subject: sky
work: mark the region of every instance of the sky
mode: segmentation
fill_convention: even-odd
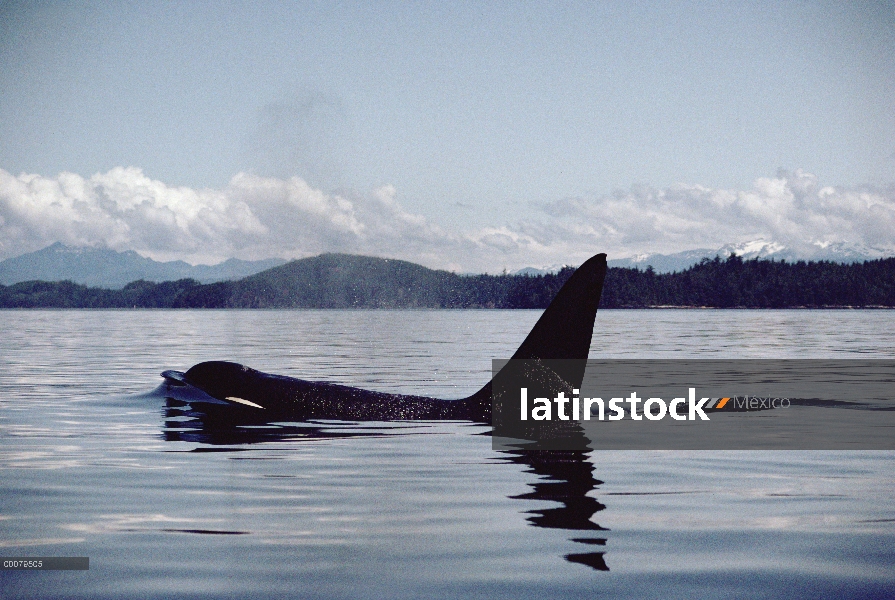
[[[0,2],[0,260],[59,242],[134,251],[161,260],[213,263],[228,258],[294,258],[335,251],[401,258],[464,272],[576,263],[600,251],[616,258],[654,252],[668,253],[762,239],[804,251],[838,243],[895,253],[895,2],[280,2]]]

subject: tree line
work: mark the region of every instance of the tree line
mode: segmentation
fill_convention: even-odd
[[[328,254],[296,261],[237,281],[203,284],[191,279],[163,282],[135,281],[118,290],[88,287],[67,281],[53,282],[31,281],[0,287],[0,308],[508,308],[545,308],[575,269],[569,266],[552,275],[463,275],[430,269],[404,261],[338,254]],[[895,258],[848,264],[825,262],[793,262],[753,259],[748,261],[734,255],[726,259],[707,259],[681,272],[663,274],[631,268],[609,268],[605,283],[600,308],[642,308],[662,306],[734,308],[851,307],[895,307]]]

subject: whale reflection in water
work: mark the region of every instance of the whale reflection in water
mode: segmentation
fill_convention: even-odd
[[[582,546],[562,555],[567,561],[587,566],[599,571],[610,570],[604,559],[607,529],[590,520],[606,507],[589,494],[603,483],[592,475],[594,467],[586,452],[562,450],[534,450],[522,447],[497,451],[496,462],[521,465],[538,479],[527,484],[531,489],[523,494],[508,496],[510,500],[534,501],[539,507],[526,512],[528,524],[538,529],[569,531],[569,541]],[[200,443],[192,452],[225,452],[244,451],[254,444],[277,442],[294,443],[298,441],[318,442],[322,440],[377,437],[402,434],[426,436],[425,430],[405,423],[377,423],[357,424],[335,423],[279,423],[262,426],[243,427],[244,422],[210,417],[204,412],[195,412],[180,400],[168,399],[164,435],[166,441]],[[540,508],[545,502],[558,503],[556,507]]]
[[[607,507],[588,494],[604,482],[593,477],[593,465],[588,459],[586,452],[570,450],[529,450],[522,448],[504,452],[511,462],[529,467],[528,471],[542,478],[532,485],[532,492],[510,497],[514,499],[558,502],[562,506],[527,511],[529,523],[536,527],[581,532],[580,537],[570,538],[574,542],[585,545],[602,547],[606,546],[606,538],[594,533],[608,530],[593,522],[593,516]],[[600,571],[610,570],[604,559],[605,551],[593,551],[566,554],[565,559],[571,562],[585,565]]]

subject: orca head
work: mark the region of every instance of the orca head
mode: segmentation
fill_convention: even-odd
[[[186,382],[221,400],[231,400],[239,403],[259,406],[251,401],[250,396],[257,395],[259,388],[259,381],[264,378],[262,373],[240,364],[226,361],[208,361],[196,365],[189,369],[184,375]]]

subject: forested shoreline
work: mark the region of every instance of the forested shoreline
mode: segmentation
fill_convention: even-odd
[[[575,269],[570,266],[553,275],[465,275],[433,270],[405,261],[339,254],[327,254],[291,262],[240,280],[206,284],[190,279],[157,283],[137,280],[118,290],[88,287],[70,282],[26,282],[0,287],[0,308],[466,308],[545,308]],[[755,259],[745,260],[734,255],[726,259],[705,260],[681,272],[665,274],[628,268],[609,268],[601,300],[600,308],[694,307],[754,308],[895,307],[895,258],[848,264],[825,262],[790,262]]]

